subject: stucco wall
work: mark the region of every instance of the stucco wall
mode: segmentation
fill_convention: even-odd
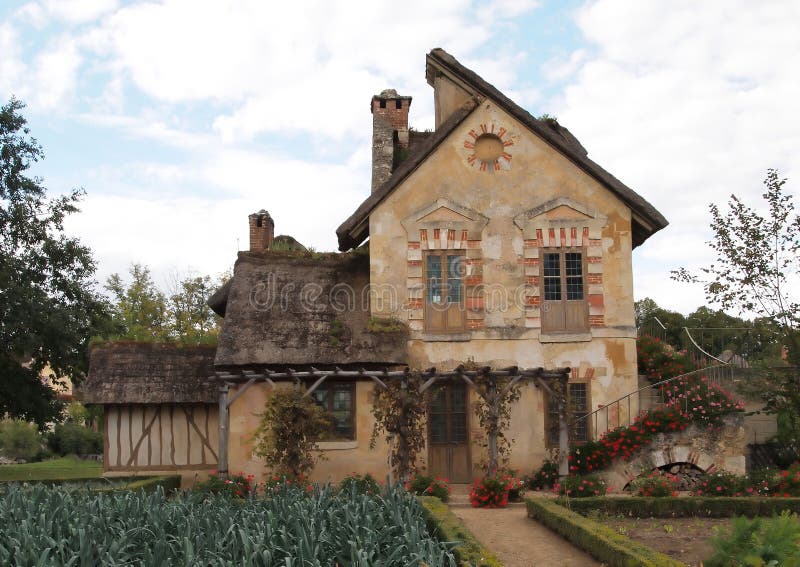
[[[412,367],[450,369],[467,360],[496,367],[515,365],[523,367],[572,367],[574,376],[590,383],[592,409],[637,389],[631,253],[631,212],[624,203],[489,100],[484,102],[370,216],[370,281],[373,286],[393,291],[393,301],[373,302],[372,311],[375,316],[393,316],[409,323],[409,361]],[[560,237],[575,241],[576,231],[570,232],[569,226],[578,227],[577,242],[586,249],[590,331],[579,336],[557,336],[541,334],[538,251]],[[424,333],[422,262],[424,249],[432,247],[462,249],[467,258],[467,332],[449,340]],[[536,465],[545,457],[541,393],[530,387],[515,410],[510,435],[517,439],[513,464],[524,470]],[[501,134],[508,156],[482,171],[476,160],[470,160],[475,135],[485,131]],[[546,227],[556,227],[549,241]],[[434,226],[441,226],[433,243]],[[473,442],[473,456],[480,452]]]

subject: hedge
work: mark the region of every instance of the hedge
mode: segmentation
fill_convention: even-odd
[[[502,563],[487,549],[480,543],[457,516],[451,512],[447,505],[437,498],[430,496],[419,496],[418,498],[422,504],[428,525],[428,529],[442,542],[461,542],[452,551],[461,566],[468,567],[502,567]]]
[[[653,517],[704,517],[725,518],[738,516],[757,517],[769,517],[780,513],[785,510],[800,513],[800,498],[754,497],[694,497],[615,497],[570,499],[558,498],[557,502],[573,511],[583,515],[596,511],[610,515],[619,515],[642,518]]]
[[[686,567],[684,564],[620,534],[608,527],[567,509],[553,500],[541,498],[526,499],[528,516],[540,522],[610,567]],[[580,499],[583,500],[592,500],[592,498]]]
[[[180,489],[181,479],[180,475],[168,475],[166,476],[156,476],[140,478],[139,479],[133,478],[129,483],[121,485],[104,487],[93,489],[94,491],[108,493],[110,492],[142,490],[147,493],[155,491],[159,486],[163,488],[164,493],[168,495],[177,491]]]

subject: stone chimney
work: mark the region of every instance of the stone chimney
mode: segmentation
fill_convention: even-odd
[[[250,252],[260,252],[272,249],[274,237],[274,221],[266,210],[262,209],[256,213],[249,215]]]
[[[412,97],[408,96],[399,96],[394,89],[388,89],[372,97],[371,110],[373,117],[372,181],[372,193],[389,178],[395,168],[407,155],[409,144],[408,115]]]

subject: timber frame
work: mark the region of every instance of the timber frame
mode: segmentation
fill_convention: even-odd
[[[308,396],[330,377],[372,379],[379,387],[387,388],[386,382],[390,380],[402,380],[406,386],[410,377],[415,374],[423,380],[418,393],[423,393],[438,381],[448,379],[462,379],[483,397],[491,413],[498,417],[500,403],[513,386],[524,380],[533,382],[557,402],[559,415],[559,476],[568,476],[569,430],[566,393],[571,368],[560,368],[548,370],[541,367],[522,369],[515,367],[496,369],[485,367],[474,370],[465,369],[463,364],[450,371],[442,371],[432,368],[422,371],[412,371],[408,368],[400,370],[367,370],[362,368],[357,370],[345,370],[338,368],[327,370],[311,369],[303,371],[295,371],[288,368],[282,371],[264,370],[259,373],[251,370],[243,370],[237,373],[219,371],[210,379],[219,384],[219,437],[218,472],[221,477],[228,477],[228,440],[230,417],[229,408],[253,383],[264,382],[274,389],[277,382],[292,382],[297,389],[307,380],[314,380],[303,395]],[[497,433],[488,432],[488,446],[490,469],[496,469],[498,461]],[[475,387],[474,380],[479,377],[487,377],[489,385],[485,393]],[[496,381],[501,378],[509,380],[501,389],[497,388]],[[230,387],[242,385],[233,396],[229,396]]]

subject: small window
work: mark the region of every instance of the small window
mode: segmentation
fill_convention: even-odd
[[[395,108],[399,110],[400,109],[402,109],[402,101],[400,100],[396,100],[395,103]]]
[[[425,273],[425,295],[424,314],[426,331],[443,333],[464,331],[466,322],[466,312],[464,286],[464,280],[466,265],[465,255],[446,250],[426,253],[424,265]]]
[[[384,99],[380,99],[379,103],[379,107],[383,109],[386,108],[386,100]]]
[[[568,419],[572,424],[570,439],[570,444],[581,444],[587,442],[590,438],[589,424],[587,419],[577,421],[577,419],[585,415],[590,411],[589,384],[585,383],[569,383],[568,388]],[[546,446],[556,448],[559,444],[559,417],[557,403],[547,396],[547,410],[545,427],[546,433]]]
[[[588,328],[588,305],[585,298],[584,258],[583,251],[568,249],[555,251],[545,250],[542,255],[542,309],[541,322],[543,332],[586,332]]]
[[[354,418],[355,414],[355,382],[324,382],[311,393],[312,398],[329,413],[332,419],[332,426],[328,434],[324,436],[322,440],[355,440]]]

